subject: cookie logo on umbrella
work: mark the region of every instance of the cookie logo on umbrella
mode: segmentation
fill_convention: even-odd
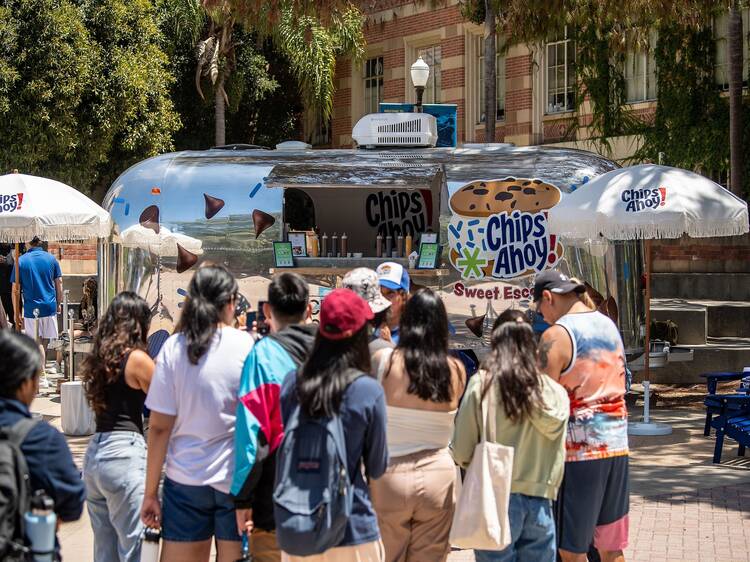
[[[461,274],[464,279],[480,279],[486,276],[502,279],[508,279],[530,274],[554,266],[562,256],[563,250],[555,235],[550,234],[547,225],[547,210],[555,206],[561,199],[561,192],[557,187],[537,179],[527,179],[510,177],[500,180],[475,181],[460,188],[450,199],[450,206],[453,214],[448,229],[451,263]]]
[[[0,195],[0,213],[11,213],[16,211],[21,210],[23,201],[24,195],[23,193],[17,193],[13,194],[6,194]]]
[[[649,188],[641,189],[627,189],[622,192],[621,197],[622,202],[626,205],[625,212],[638,212],[646,210],[653,210],[666,204],[667,192],[667,187],[659,187],[653,189]]]

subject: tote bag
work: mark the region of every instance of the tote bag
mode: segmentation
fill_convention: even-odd
[[[449,543],[459,548],[498,551],[507,547],[511,541],[511,533],[508,514],[512,475],[514,449],[494,442],[495,438],[495,414],[496,391],[491,389],[481,402],[482,424],[480,441],[475,448],[471,462],[466,472],[459,498],[454,514]]]

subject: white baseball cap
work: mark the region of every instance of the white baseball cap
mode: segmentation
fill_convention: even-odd
[[[403,290],[408,292],[410,288],[410,278],[407,270],[401,265],[395,262],[386,262],[379,265],[376,270],[379,280],[379,284],[383,287],[393,290]]]

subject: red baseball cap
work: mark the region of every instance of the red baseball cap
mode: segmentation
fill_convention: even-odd
[[[321,305],[319,317],[319,333],[328,340],[338,340],[350,338],[364,326],[366,322],[373,319],[374,315],[366,301],[353,291],[344,287],[333,291],[324,298]]]

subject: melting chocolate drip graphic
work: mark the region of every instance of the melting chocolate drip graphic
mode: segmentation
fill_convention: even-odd
[[[205,206],[205,215],[206,219],[211,219],[223,208],[225,204],[224,200],[209,195],[204,192]]]
[[[178,273],[182,273],[186,271],[196,264],[198,260],[198,256],[189,251],[184,248],[179,244],[177,244],[177,249],[178,253],[177,260],[177,265],[176,270]]]
[[[252,217],[255,231],[256,239],[266,230],[272,226],[275,222],[275,218],[271,215],[261,210],[255,209],[252,214]]]
[[[158,235],[160,231],[159,220],[160,222],[160,214],[158,206],[152,205],[144,209],[139,218],[140,225],[144,227],[152,230]]]
[[[481,337],[483,332],[483,323],[486,315],[482,315],[467,319],[465,322],[466,327],[477,337]]]

